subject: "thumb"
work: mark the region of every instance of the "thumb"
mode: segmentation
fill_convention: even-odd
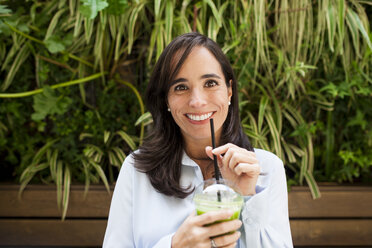
[[[213,160],[213,155],[212,150],[213,150],[211,146],[206,146],[205,149],[206,153],[209,158]]]

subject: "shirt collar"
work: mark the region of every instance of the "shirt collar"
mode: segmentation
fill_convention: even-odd
[[[198,167],[198,164],[194,161],[187,155],[185,151],[183,151],[182,161],[182,165],[187,166],[194,167]]]

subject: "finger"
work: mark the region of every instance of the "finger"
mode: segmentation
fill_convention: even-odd
[[[230,247],[230,246],[235,244],[238,240],[240,238],[241,234],[239,231],[236,231],[231,234],[228,234],[221,236],[213,238],[213,239],[215,243],[218,247]]]
[[[237,147],[236,145],[229,143],[227,143],[227,144],[220,146],[214,149],[213,148],[213,152],[212,150],[213,154],[217,155],[221,155],[227,152],[228,149],[233,147]]]
[[[229,168],[234,169],[237,164],[241,163],[254,164],[258,164],[259,162],[256,157],[251,155],[251,154],[244,152],[236,151],[234,152],[233,150],[233,153],[228,163]]]
[[[222,146],[220,146],[212,150],[213,154],[217,155],[221,155],[225,153],[231,148],[237,148],[243,150],[248,153],[255,156],[255,153],[253,151],[249,151],[236,145],[231,143],[228,143]]]
[[[221,210],[217,211],[211,211],[195,217],[194,220],[196,225],[203,226],[209,224],[211,224],[217,221],[224,220],[229,218],[233,215],[233,211],[229,210]]]
[[[241,175],[243,173],[253,175],[259,175],[261,168],[259,164],[257,163],[253,164],[245,163],[239,163],[234,169],[234,170],[237,175]]]
[[[241,227],[242,223],[240,220],[236,219],[232,220],[217,223],[207,227],[209,235],[212,237],[225,234],[236,231]]]
[[[242,162],[244,161],[245,163],[244,157],[241,156],[242,152],[243,154],[245,149],[244,149],[237,147],[232,147],[228,149],[223,158],[222,161],[225,166],[233,170],[237,163]],[[240,161],[241,160],[243,161]]]
[[[216,155],[212,153],[212,150],[213,148],[209,146],[208,145],[205,149],[207,155],[210,159],[214,160],[214,155]],[[218,164],[219,168],[222,164],[222,156],[220,155],[215,156],[217,157]]]
[[[214,154],[212,152],[213,148],[210,146],[206,146],[205,149],[206,153],[209,158],[213,160],[213,156]]]

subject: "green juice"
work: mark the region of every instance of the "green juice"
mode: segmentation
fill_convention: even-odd
[[[218,182],[214,179],[210,179],[205,181],[196,188],[196,192],[193,198],[197,214],[197,215],[201,215],[205,213],[213,211],[226,210],[231,210],[233,213],[233,215],[227,219],[217,221],[206,225],[209,226],[214,224],[232,220],[239,219],[242,206],[244,202],[243,197],[238,193],[233,190],[233,184],[227,180],[221,179]],[[220,236],[232,233],[232,232],[229,233],[222,234],[218,236]]]
[[[231,199],[222,199],[222,201],[221,202],[213,200],[207,199],[210,198],[206,195],[202,194],[198,194],[194,196],[194,201],[196,208],[197,215],[201,215],[208,212],[212,211],[216,211],[226,209],[232,210],[233,214],[230,218],[222,220],[217,221],[213,223],[206,225],[207,226],[213,225],[214,224],[232,220],[237,219],[239,219],[242,205],[243,205],[243,198],[239,195]],[[222,234],[215,237],[222,236],[227,234],[231,234],[234,232],[230,232],[228,233]]]
[[[240,209],[239,211],[235,211],[231,217],[227,219],[215,222],[216,223],[222,222],[224,221],[228,221],[236,219],[239,219],[240,215]],[[206,211],[198,210],[197,208],[196,212],[197,210],[197,215],[200,215],[206,213]]]

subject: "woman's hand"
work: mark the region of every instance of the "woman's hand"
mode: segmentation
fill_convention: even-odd
[[[257,159],[255,153],[239,147],[233,144],[229,143],[227,144],[213,149],[209,146],[206,147],[206,152],[209,157],[213,160],[213,153],[217,158],[219,167],[223,178],[229,180],[235,184],[237,188],[236,190],[245,196],[249,195],[253,195],[256,193],[255,188],[260,171],[259,161]]]
[[[217,247],[235,247],[236,243],[240,236],[240,232],[237,231],[242,224],[240,220],[234,219],[236,220],[226,221],[207,226],[206,225],[222,220],[230,218],[233,214],[233,212],[228,210],[223,210],[219,211],[213,211],[205,213],[201,215],[196,215],[194,211],[190,216],[189,215],[173,236],[172,241],[172,248],[176,248],[180,247],[185,248],[211,248],[211,237],[214,237],[213,239]],[[225,235],[219,237],[215,237],[215,236],[225,234]],[[232,234],[225,233],[236,231]]]

